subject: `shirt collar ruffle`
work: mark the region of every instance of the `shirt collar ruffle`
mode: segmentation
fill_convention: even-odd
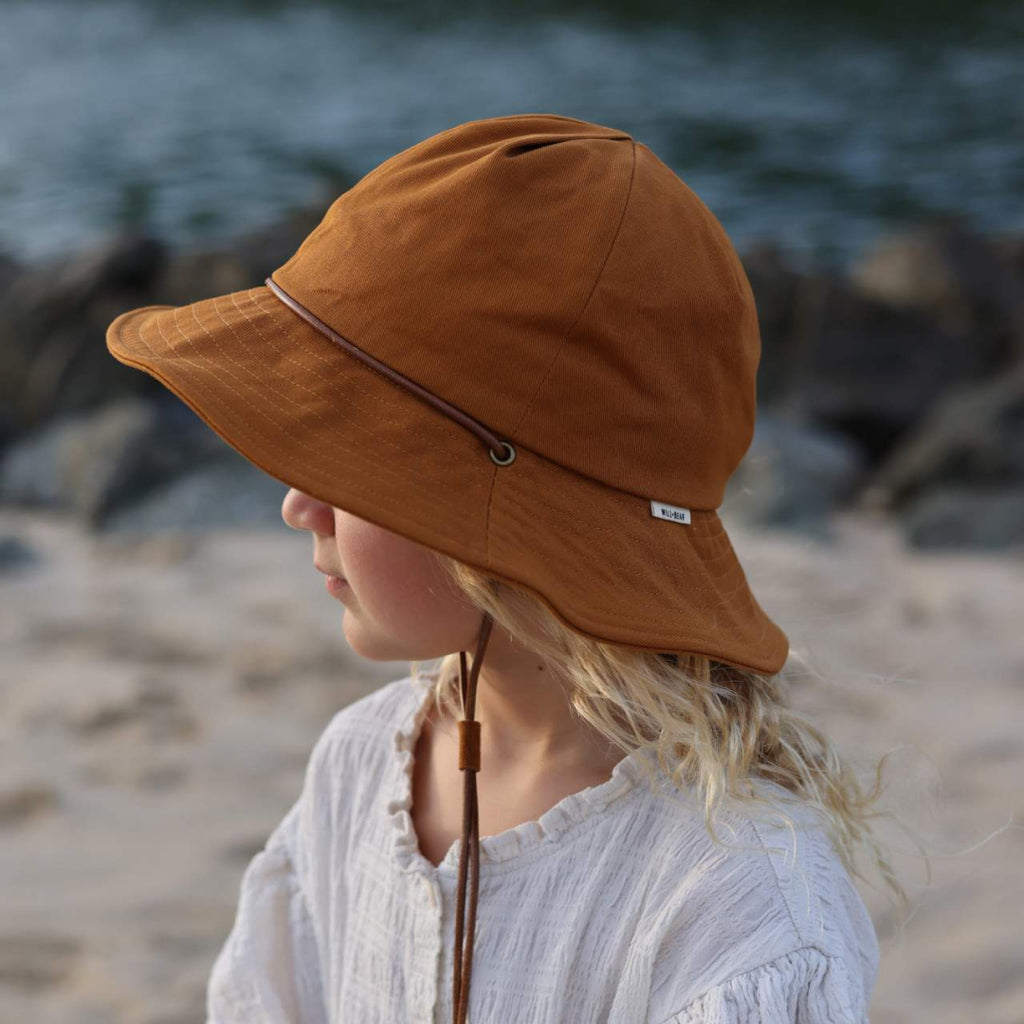
[[[650,749],[640,748],[626,755],[614,766],[610,778],[601,783],[567,795],[535,820],[524,822],[494,835],[480,836],[480,874],[484,874],[489,866],[507,862],[543,844],[551,842],[637,788],[637,783],[645,777],[644,760],[653,765]],[[459,841],[454,842],[437,868],[420,852],[411,813],[414,748],[431,699],[432,675],[410,677],[411,695],[392,736],[392,745],[397,765],[394,777],[396,796],[386,805],[393,841],[393,848],[400,870],[458,874]]]

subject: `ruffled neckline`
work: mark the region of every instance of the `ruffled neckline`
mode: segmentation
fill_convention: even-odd
[[[479,868],[481,877],[492,867],[509,862],[533,849],[557,840],[626,795],[638,791],[637,783],[644,777],[644,759],[654,764],[649,749],[640,748],[626,755],[614,766],[610,777],[603,782],[566,795],[536,819],[524,822],[494,835],[481,836],[479,846]],[[387,805],[386,810],[390,823],[394,852],[402,871],[457,874],[460,843],[458,839],[453,842],[442,861],[436,866],[421,853],[411,814],[413,782],[414,750],[431,701],[432,675],[421,675],[417,678],[409,676],[410,691],[404,711],[392,734],[392,747],[397,761],[396,796]]]

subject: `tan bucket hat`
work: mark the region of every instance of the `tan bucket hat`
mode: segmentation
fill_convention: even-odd
[[[757,604],[718,514],[725,486],[753,439],[760,340],[755,300],[742,266],[722,226],[692,190],[644,144],[613,128],[553,114],[535,113],[466,121],[386,159],[335,200],[292,257],[259,286],[179,306],[152,305],[122,313],[107,327],[110,354],[160,380],[242,455],[281,482],[535,593],[561,622],[584,634],[635,649],[699,654],[766,673],[779,672],[788,656],[788,638]],[[461,657],[466,720],[460,723],[465,796],[453,991],[455,1021],[467,1013],[479,850],[474,773],[479,769],[479,724],[473,717],[474,689],[492,623],[486,615],[469,674]],[[462,930],[467,865],[473,876],[465,948]]]

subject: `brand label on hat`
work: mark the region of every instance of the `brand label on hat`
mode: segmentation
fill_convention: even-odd
[[[671,505],[656,501],[651,499],[651,511],[653,516],[672,521],[687,524],[691,523],[691,514],[690,509]]]

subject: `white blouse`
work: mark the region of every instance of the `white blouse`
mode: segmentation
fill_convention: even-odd
[[[748,849],[717,846],[706,832],[700,807],[673,787],[647,750],[620,759],[609,780],[566,796],[537,819],[480,839],[479,886],[468,1017],[471,1024],[791,1024],[864,1024],[879,959],[871,918],[823,832],[797,807],[795,831],[732,813],[721,815],[720,838]],[[244,872],[235,923],[213,967],[207,990],[207,1024],[446,1024],[451,1018],[451,984],[459,847],[456,839],[437,868],[420,853],[411,815],[413,747],[428,709],[430,677],[397,679],[337,712],[310,755],[301,795]],[[656,767],[659,788],[653,792],[640,767],[641,757]]]

